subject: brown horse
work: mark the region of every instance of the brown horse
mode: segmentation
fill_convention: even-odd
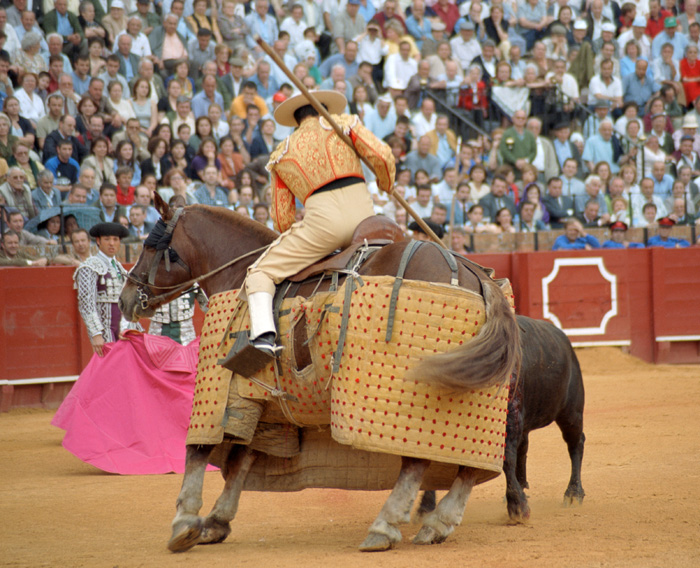
[[[151,316],[157,307],[173,299],[191,284],[192,280],[207,276],[199,284],[208,295],[239,288],[243,285],[247,268],[276,237],[275,233],[256,222],[225,209],[197,205],[173,211],[156,195],[156,205],[162,217],[130,274],[119,303],[121,311],[130,320]],[[476,337],[455,350],[431,357],[413,369],[415,374],[457,390],[464,390],[504,382],[519,362],[518,328],[505,296],[494,282],[481,271],[459,265],[459,286],[483,294],[486,310],[486,323]],[[205,468],[214,446],[187,446],[185,478],[178,499],[169,548],[175,552],[185,551],[198,544],[221,542],[231,533],[230,522],[234,518],[245,479],[258,453],[243,445],[235,445],[222,469],[226,486],[210,514],[204,520],[199,515]],[[392,492],[360,548],[365,551],[386,550],[402,539],[397,524],[406,522],[430,460],[403,457],[401,471]],[[460,522],[471,489],[478,479],[478,469],[461,466],[450,490],[413,541],[419,544],[442,543]],[[405,272],[405,279],[450,283],[451,272],[436,246],[423,246],[417,250]],[[360,274],[375,276],[396,274],[406,242],[386,246],[374,254],[359,270]],[[316,283],[301,286],[298,295],[312,294]]]

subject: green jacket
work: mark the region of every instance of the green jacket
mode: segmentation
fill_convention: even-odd
[[[526,129],[522,139],[518,135],[515,129],[512,127],[505,131],[501,140],[499,148],[500,154],[503,162],[514,167],[517,160],[524,157],[530,163],[535,159],[537,152],[537,143],[533,134]],[[508,145],[507,139],[513,139],[513,145]]]
[[[45,15],[43,22],[43,28],[47,36],[49,33],[57,33],[57,23],[58,19],[56,10],[54,9]],[[75,33],[80,35],[81,39],[85,39],[84,31],[77,17],[72,12],[68,11],[67,14],[70,25],[73,27]]]
[[[101,24],[102,23],[102,19],[106,16],[108,12],[105,12],[101,4],[98,0],[90,0],[94,7],[95,11],[95,21]],[[108,0],[107,3],[108,11],[111,6],[111,0]]]

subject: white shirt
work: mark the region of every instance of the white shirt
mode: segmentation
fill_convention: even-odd
[[[7,37],[3,49],[9,53],[11,57],[15,52],[21,48],[21,44],[19,40],[16,32],[13,26],[6,24],[4,28],[5,33]]]
[[[437,113],[433,113],[430,119],[426,119],[422,112],[418,112],[413,118],[411,122],[414,128],[414,133],[416,139],[430,131],[435,129],[435,125],[437,118]]]
[[[433,205],[433,201],[431,196],[431,200],[426,207],[422,207],[417,201],[410,205],[420,218],[430,217],[432,211]]]
[[[579,88],[577,80],[569,73],[564,73],[560,87],[563,94],[570,99],[579,99]],[[554,76],[554,72],[548,72],[546,75],[545,80],[548,81]]]
[[[460,35],[450,40],[450,44],[452,49],[452,54],[453,58],[459,61],[462,70],[466,71],[474,58],[482,54],[481,47],[478,41],[473,38],[467,42],[464,41]]]
[[[434,185],[433,184],[432,189],[434,198],[436,198],[438,202],[449,207],[451,206],[452,200],[455,194],[456,190],[451,188],[444,180]]]
[[[140,33],[136,38],[132,38],[132,44],[131,53],[139,57],[147,57],[152,55],[152,51],[146,34]],[[122,31],[115,37],[113,54],[118,52],[118,41],[119,37],[127,33],[126,31]],[[135,76],[138,74],[138,70],[134,69]]]
[[[622,115],[615,123],[614,128],[615,132],[619,133],[623,137],[627,135],[626,131],[627,125],[629,121],[625,115]],[[638,118],[634,119],[639,125],[640,127],[639,133],[643,132],[644,128],[642,121]]]
[[[358,50],[357,61],[358,63],[367,62],[375,65],[379,63],[382,57],[388,54],[388,46],[383,46],[378,36],[373,42],[368,34],[358,42]]]
[[[405,61],[398,52],[388,56],[385,63],[384,70],[384,78],[383,85],[388,88],[401,89],[405,89],[408,85],[408,83],[412,76],[416,74],[418,70],[418,62],[414,59],[410,57]]]
[[[46,115],[44,105],[40,97],[35,92],[30,96],[22,87],[14,92],[14,95],[18,100],[20,104],[20,113],[23,117],[35,122]]]
[[[634,225],[638,227],[647,225],[643,215],[643,207],[647,202],[647,200],[642,193],[632,196],[633,217]],[[656,220],[660,219],[666,216],[667,213],[665,205],[661,197],[653,194],[651,200],[657,207]]]
[[[651,42],[648,36],[645,33],[640,40],[636,40],[633,34],[633,30],[631,29],[621,33],[617,40],[620,48],[624,53],[625,46],[630,40],[634,40],[640,48],[641,56],[648,59],[651,53]],[[637,12],[638,16],[639,12]]]
[[[603,81],[600,75],[595,75],[591,80],[589,86],[589,104],[594,104],[598,99],[594,96],[597,94],[601,94],[610,97],[623,97],[623,90],[621,81],[618,78],[614,77],[608,86]]]
[[[304,39],[303,33],[306,28],[309,27],[303,17],[298,23],[290,16],[289,16],[283,20],[280,26],[280,31],[286,31],[290,36],[290,47],[293,48],[298,43]]]
[[[537,145],[537,150],[535,158],[532,162],[532,165],[537,168],[538,172],[544,172],[545,168],[545,152],[543,143],[541,137],[537,137],[536,143]]]

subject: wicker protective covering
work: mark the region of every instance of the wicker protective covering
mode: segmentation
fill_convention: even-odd
[[[393,336],[387,344],[385,339],[394,277],[366,277],[360,282],[355,280],[340,367],[334,376],[332,370],[342,324],[346,282],[336,293],[325,292],[308,299],[298,297],[283,301],[278,327],[284,347],[280,385],[284,391],[297,397],[299,401],[287,403],[294,419],[304,425],[331,425],[333,440],[361,450],[425,458],[445,463],[467,465],[496,473],[502,471],[508,392],[508,384],[476,392],[450,393],[430,385],[404,381],[401,377],[413,361],[454,348],[473,337],[485,320],[483,299],[477,294],[444,284],[404,281],[397,298]],[[187,443],[212,444],[221,442],[225,433],[240,443],[251,443],[264,406],[257,402],[272,399],[269,391],[242,377],[230,380],[231,373],[215,363],[236,342],[230,332],[248,332],[248,315],[245,304],[237,311],[237,291],[212,296],[202,335],[197,385]],[[313,363],[302,370],[294,369],[294,336],[299,326],[303,326],[302,338],[310,338],[308,345]],[[277,439],[275,455],[292,456],[297,449]],[[275,374],[271,366],[256,378],[274,388]],[[276,422],[266,412],[262,422]],[[281,433],[288,441],[289,431]],[[252,446],[262,449],[258,440]]]
[[[483,298],[475,293],[447,285],[413,281],[403,282],[397,301],[393,336],[386,342],[388,310],[394,279],[390,277],[365,278],[365,285],[353,292],[347,336],[340,370],[333,380],[331,411],[332,436],[336,441],[359,449],[403,455],[501,472],[505,447],[508,383],[481,391],[451,392],[430,385],[402,380],[403,375],[413,362],[437,353],[448,351],[470,340],[485,321]],[[331,313],[328,334],[335,334],[340,326],[341,315]]]

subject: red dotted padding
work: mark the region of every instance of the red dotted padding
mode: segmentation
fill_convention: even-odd
[[[484,303],[480,296],[444,285],[407,281],[402,285],[397,303],[393,334],[390,343],[385,342],[388,314],[386,309],[394,279],[383,277],[365,278],[365,286],[355,291],[351,301],[350,322],[341,366],[332,386],[331,415],[332,434],[336,441],[361,449],[398,454],[500,471],[503,460],[508,393],[508,385],[458,394],[420,383],[404,381],[403,376],[408,368],[423,358],[452,349],[471,339],[485,322]],[[340,314],[332,314],[331,320],[337,330],[340,325]]]

